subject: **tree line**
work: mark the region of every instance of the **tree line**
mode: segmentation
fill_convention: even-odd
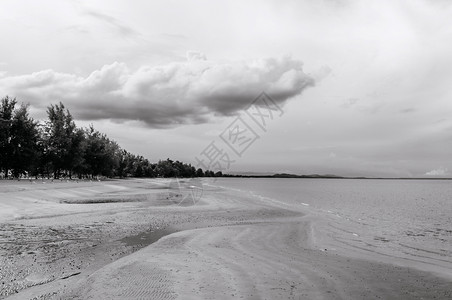
[[[221,171],[216,173],[209,170],[196,169],[193,165],[169,159],[159,160],[156,164],[141,156],[133,154],[121,148],[117,143],[98,131],[91,125],[85,129],[77,127],[69,110],[61,103],[47,107],[47,120],[39,122],[34,120],[29,114],[29,106],[23,103],[19,105],[16,99],[6,96],[1,100],[0,107],[0,177],[5,178],[35,177],[60,179],[58,178],[74,178],[117,177],[121,178],[130,177],[207,177],[222,176]]]

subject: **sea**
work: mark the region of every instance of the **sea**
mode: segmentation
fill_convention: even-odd
[[[404,180],[382,179],[322,179],[288,178],[217,178],[212,184],[227,189],[241,191],[259,199],[281,204],[281,207],[300,207],[307,213],[311,213],[324,217],[328,226],[327,231],[330,238],[346,246],[377,254],[440,266],[452,276],[452,180]]]

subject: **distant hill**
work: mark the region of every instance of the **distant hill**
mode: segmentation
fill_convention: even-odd
[[[231,177],[252,178],[337,178],[335,179],[346,178],[346,177],[339,176],[330,174],[321,175],[317,174],[303,175],[299,175],[286,173],[266,174],[261,173],[243,172],[244,173],[236,174],[223,174],[223,177]]]
[[[300,175],[284,173],[278,173],[273,175],[272,176],[272,177],[277,178],[345,178],[340,176],[329,174],[322,175],[316,174],[304,175]]]
[[[223,174],[222,177],[228,177],[251,178],[303,178],[310,179],[308,178],[317,179],[368,179],[391,180],[452,180],[452,178],[437,178],[439,177],[431,178],[427,178],[423,177],[419,178],[404,178],[400,177],[400,178],[395,177],[391,178],[373,177],[354,177],[340,176],[332,174],[326,174],[320,175],[318,174],[300,175],[285,173],[267,174],[247,172],[246,173],[236,174]]]

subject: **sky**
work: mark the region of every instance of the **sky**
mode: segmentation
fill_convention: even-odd
[[[85,1],[44,0],[38,1],[0,0],[0,97],[9,96],[29,104],[32,117],[38,120],[46,119],[46,107],[61,101],[71,112],[78,126],[93,125],[130,152],[141,155],[152,161],[169,158],[228,173],[247,172],[310,174],[334,174],[348,176],[402,177],[451,177],[452,169],[452,19],[452,2],[444,0],[391,0],[369,1],[347,0],[180,1],[164,0],[144,1],[95,0]]]

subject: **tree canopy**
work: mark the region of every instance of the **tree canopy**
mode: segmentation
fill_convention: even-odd
[[[51,105],[47,108],[47,120],[38,122],[29,116],[29,106],[24,104],[18,105],[17,99],[6,96],[0,101],[0,177],[7,178],[31,177],[62,178],[91,178],[100,176],[109,177],[207,177],[222,176],[221,172],[214,173],[213,171],[197,169],[190,164],[168,159],[152,163],[142,156],[133,154],[123,149],[106,135],[98,131],[91,125],[87,128],[78,128],[75,123],[71,114],[62,103]]]

